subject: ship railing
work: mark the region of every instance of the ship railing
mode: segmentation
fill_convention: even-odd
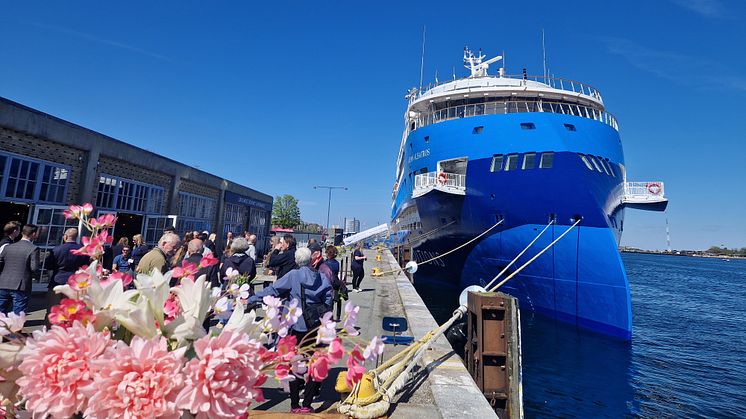
[[[664,182],[653,181],[649,182],[624,182],[624,200],[627,202],[634,202],[641,203],[639,202],[658,201],[665,200]]]
[[[429,172],[415,175],[413,193],[415,198],[433,190],[437,190],[448,193],[460,195],[464,195],[466,188],[466,175],[462,174],[442,172]]]
[[[541,101],[504,101],[500,102],[492,102],[455,106],[425,113],[421,113],[410,122],[414,122],[413,130],[429,125],[450,120],[476,116],[517,113],[544,112],[570,115],[592,119],[610,126],[618,131],[618,124],[616,119],[611,113],[590,107],[572,103]]]
[[[575,80],[553,77],[538,75],[533,76],[513,75],[507,75],[500,78],[518,79],[521,80],[528,80],[544,84],[552,88],[569,92],[585,95],[594,98],[603,103],[603,99],[599,90],[592,86]],[[441,85],[453,82],[455,80],[448,80],[441,82],[433,83],[415,91],[419,92],[414,97],[419,98],[428,96],[432,94],[432,89]],[[473,79],[470,77],[461,78],[461,80]],[[491,76],[496,80],[501,79]]]

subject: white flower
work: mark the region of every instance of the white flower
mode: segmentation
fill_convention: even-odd
[[[17,315],[13,312],[7,313],[9,314],[0,313],[0,336],[4,336],[15,333],[21,331],[25,322],[25,312],[21,312],[21,313]]]
[[[158,332],[153,311],[149,303],[146,299],[140,299],[137,304],[132,304],[133,309],[126,313],[121,313],[115,314],[115,319],[129,331],[136,335],[146,339],[150,339],[156,336]]]
[[[233,309],[231,302],[227,297],[221,297],[215,304],[213,308],[215,315],[222,319],[226,319],[230,316]]]
[[[280,314],[282,305],[282,300],[276,297],[270,295],[263,297],[263,308],[267,317],[272,318],[276,317]]]
[[[95,326],[96,330],[101,330],[105,327],[109,327],[114,319],[117,315],[125,316],[130,312],[137,308],[131,301],[138,291],[134,290],[124,291],[122,281],[119,279],[111,282],[102,287],[98,278],[95,278],[88,289],[88,296],[86,300],[92,308],[95,316]]]
[[[256,322],[256,314],[254,309],[247,313],[244,312],[244,307],[240,302],[236,302],[233,312],[228,321],[224,326],[223,331],[229,330],[238,333],[246,333],[250,338],[255,339],[263,343],[266,343],[268,337],[264,332],[265,322]]]
[[[348,301],[345,306],[345,315],[343,323],[343,327],[349,336],[357,336],[359,333],[355,327],[358,315],[360,308],[359,306],[355,306],[350,302]]]
[[[317,335],[316,343],[319,344],[319,343],[330,344],[336,337],[336,322],[332,321],[332,312],[328,312],[320,319],[321,323]]]
[[[206,276],[202,275],[195,282],[188,278],[182,278],[180,286],[172,288],[171,291],[178,297],[180,305],[182,309],[182,315],[194,317],[201,324],[205,319],[210,309],[211,303],[211,296],[212,292],[210,288],[210,284],[206,282]]]
[[[230,281],[231,280],[240,275],[240,272],[237,270],[231,267],[228,267],[226,271],[226,279],[227,277]]]
[[[196,317],[181,314],[162,328],[164,335],[177,341],[178,346],[182,347],[190,342],[198,339],[207,334],[203,327],[203,323],[199,321]]]
[[[170,281],[172,273],[171,270],[164,275],[155,268],[150,275],[138,274],[134,282],[142,298],[146,299],[149,304],[155,318],[161,326],[164,324],[164,309],[165,303],[168,298],[170,291]]]

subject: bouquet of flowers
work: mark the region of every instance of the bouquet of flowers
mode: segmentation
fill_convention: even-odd
[[[376,337],[370,342],[360,342],[355,325],[359,308],[347,303],[340,331],[330,312],[324,315],[313,339],[307,336],[300,342],[288,331],[302,315],[299,300],[285,302],[270,296],[263,299],[264,317],[260,319],[253,310],[245,312],[243,301],[247,296],[246,284],[229,283],[225,290],[210,287],[204,276],[195,278],[198,267],[186,264],[164,274],[155,270],[149,275],[104,274],[97,261],[103,253],[103,246],[111,241],[108,230],[116,221],[115,216],[90,217],[93,206],[71,206],[65,213],[66,217],[79,219],[92,235],[84,237],[78,253],[90,256],[93,262],[72,275],[67,284],[55,287],[53,291],[65,295],[58,306],[52,307],[49,316],[51,328],[36,331],[29,336],[22,333],[25,314],[0,314],[0,417],[23,416],[65,418],[77,415],[87,418],[123,417],[142,418],[176,418],[193,415],[199,418],[233,418],[245,416],[253,403],[263,401],[261,387],[270,376],[281,381],[301,379],[306,373],[311,380],[322,381],[328,376],[330,368],[346,358],[348,386],[352,387],[364,374],[363,362],[383,353],[383,343]],[[225,321],[207,331],[203,326],[208,316],[218,316]],[[202,267],[217,263],[214,257],[204,257],[200,263]],[[178,285],[170,287],[171,278],[178,278]],[[352,351],[345,348],[343,340],[349,340]]]

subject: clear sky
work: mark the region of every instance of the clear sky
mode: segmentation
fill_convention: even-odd
[[[508,74],[518,74],[524,66],[531,75],[542,73],[541,29],[545,30],[548,62],[551,74],[588,83],[600,89],[608,108],[619,120],[629,180],[664,180],[671,203],[665,214],[628,210],[622,244],[653,249],[665,248],[665,218],[669,218],[673,248],[705,248],[711,245],[746,246],[746,53],[746,1],[694,0],[559,2],[554,1],[494,2],[372,1],[212,2],[182,1],[136,2],[4,2],[0,16],[0,95],[18,102],[276,196],[288,193],[300,199],[303,220],[326,224],[327,192],[312,189],[314,185],[340,185],[350,189],[333,193],[331,224],[341,224],[344,217],[361,218],[364,228],[388,221],[396,155],[402,132],[406,89],[419,84],[422,29],[426,25],[425,82],[451,77],[454,67],[458,78],[467,75],[461,62],[463,45],[483,49],[490,56],[505,52]]]

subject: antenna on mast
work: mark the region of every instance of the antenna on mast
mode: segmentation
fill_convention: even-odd
[[[542,40],[543,60],[543,74],[545,81],[547,77],[547,63],[546,56],[545,37],[545,33],[543,27],[542,29]]]
[[[420,81],[419,86],[421,91],[422,89],[423,77],[424,67],[424,63],[425,43],[426,27],[427,26],[423,25],[422,45],[421,66],[420,77]]]
[[[667,251],[668,253],[672,253],[671,243],[670,238],[670,232],[669,227],[668,218],[666,218],[666,226],[667,246]]]

